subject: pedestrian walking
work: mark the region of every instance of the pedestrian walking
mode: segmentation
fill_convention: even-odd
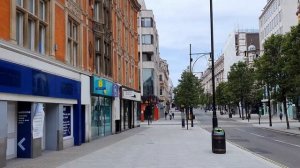
[[[170,111],[169,114],[170,120],[172,120],[172,115]]]
[[[150,124],[150,120],[152,119],[150,119],[152,111],[151,113],[151,106],[147,105],[145,109],[145,113],[148,121],[148,125]]]
[[[168,115],[167,111],[165,111],[165,121],[167,119],[167,115]]]
[[[281,121],[282,123],[282,119],[283,115],[281,111],[279,115]]]

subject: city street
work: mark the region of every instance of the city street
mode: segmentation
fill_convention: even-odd
[[[227,115],[220,116],[219,114],[218,119],[219,123],[219,127],[221,127],[225,130],[226,136],[227,141],[233,142],[235,144],[252,152],[272,160],[277,162],[288,167],[299,167],[300,161],[300,136],[295,134],[285,133],[280,131],[276,131],[255,126],[251,123],[247,123],[247,119],[243,122],[239,122],[234,119],[229,119]],[[205,113],[204,111],[196,110],[196,117],[200,122],[201,127],[206,129],[207,131],[211,131],[211,113],[209,112]],[[278,123],[273,123],[274,128]]]
[[[233,145],[229,143],[226,144],[226,154],[214,154],[211,150],[211,133],[199,127],[199,123],[196,121],[194,127],[189,127],[189,131],[181,127],[181,121],[180,112],[175,112],[175,119],[169,120],[161,119],[158,121],[154,121],[149,125],[145,121],[140,127],[118,134],[96,140],[78,147],[74,147],[61,151],[44,152],[42,156],[34,159],[18,159],[10,160],[7,164],[7,168],[20,168],[24,167],[29,168],[51,168],[53,167],[66,168],[70,167],[75,168],[87,167],[91,168],[95,167],[112,168],[197,168],[254,168],[264,168],[281,167],[277,163],[271,162]]]

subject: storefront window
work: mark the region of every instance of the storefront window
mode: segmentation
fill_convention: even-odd
[[[111,117],[112,111],[111,113],[112,107],[112,102],[111,98],[107,98],[99,96],[99,97],[92,96],[92,110],[91,121],[92,137],[94,138],[96,137],[110,135],[111,133]]]
[[[154,69],[152,69],[144,68],[143,71],[143,91],[144,95],[153,95],[154,93],[154,83],[153,85],[154,77]]]

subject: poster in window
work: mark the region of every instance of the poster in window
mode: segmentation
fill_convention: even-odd
[[[68,137],[72,135],[72,131],[71,126],[72,128],[71,121],[71,106],[64,106],[63,109],[63,135],[64,137]]]

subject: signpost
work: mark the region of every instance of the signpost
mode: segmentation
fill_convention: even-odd
[[[31,126],[31,111],[18,111],[17,116],[17,128],[18,130],[17,135],[18,133],[17,140],[17,157],[22,158],[31,158],[32,148]]]

